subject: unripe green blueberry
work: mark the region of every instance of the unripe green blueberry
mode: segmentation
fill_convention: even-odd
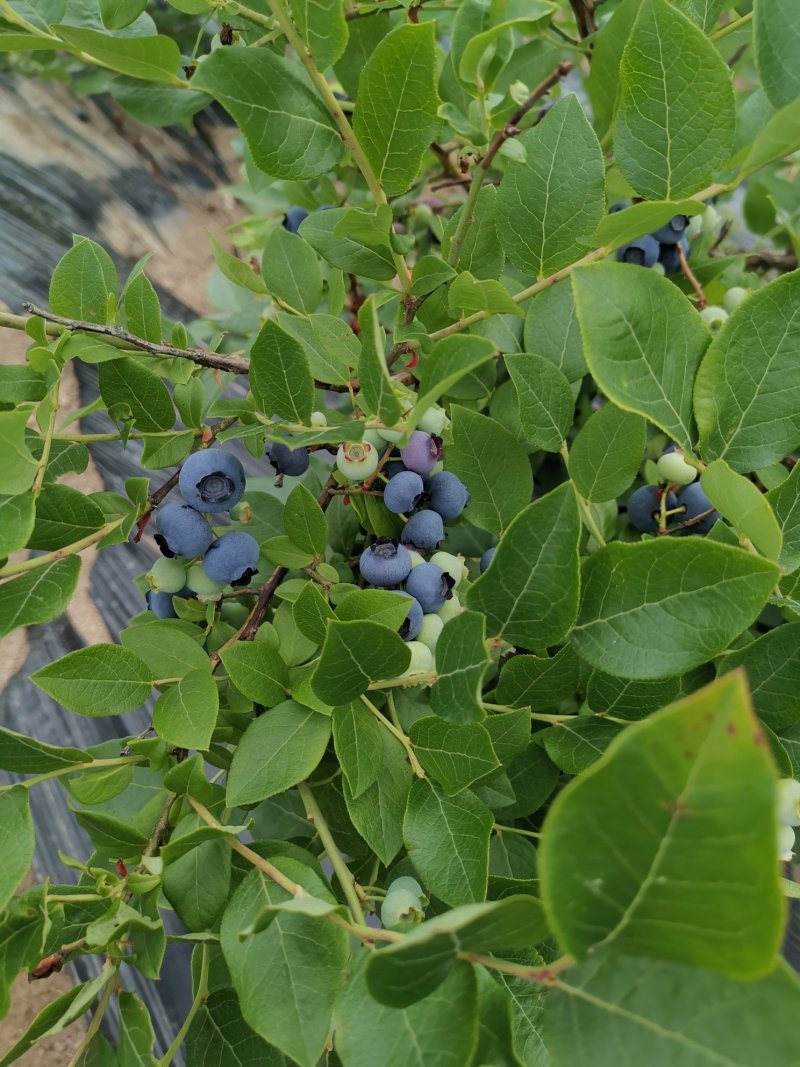
[[[385,448],[385,442],[379,431],[375,429],[367,429],[364,433],[362,441],[370,444],[380,452]]]
[[[443,432],[450,422],[444,409],[436,405],[426,410],[417,423],[417,428],[427,433],[442,436]]]
[[[703,230],[707,232],[711,232],[715,230],[719,224],[720,220],[719,214],[714,206],[709,204],[704,211],[702,216]]]
[[[462,580],[467,576],[468,570],[464,564],[464,557],[454,555],[444,551],[437,551],[430,558],[430,562],[435,564],[452,577],[454,581],[454,588],[457,588]]]
[[[664,265],[660,262],[656,261],[649,269],[662,276],[665,276],[666,272]]]
[[[780,779],[777,785],[778,797],[778,819],[780,823],[791,825],[800,825],[800,782],[792,778]]]
[[[310,425],[317,428],[323,428],[327,426],[327,419],[324,413],[319,411],[312,411],[310,418]]]
[[[336,458],[336,466],[349,482],[362,482],[376,470],[380,459],[377,448],[363,440],[358,442],[344,443],[338,450]]]
[[[421,564],[426,562],[424,556],[418,552],[414,549],[409,549],[408,551],[411,558],[412,569]]]
[[[731,287],[725,294],[722,301],[723,307],[729,314],[735,311],[751,294],[751,290],[741,287]]]
[[[201,562],[195,562],[186,570],[186,586],[193,592],[199,596],[210,597],[220,594],[225,587],[221,584],[210,579],[206,574],[203,566]]]
[[[424,614],[421,628],[417,636],[416,640],[425,645],[434,653],[440,635],[444,625],[443,620],[436,614]]]
[[[408,668],[398,678],[408,678],[416,675],[433,673],[434,665],[434,661],[432,651],[426,645],[417,640],[405,642],[411,654],[411,657]]]
[[[783,825],[779,827],[778,842],[778,848],[779,858],[786,862],[790,862],[793,858],[795,843],[795,831],[793,826]]]
[[[661,455],[656,463],[660,480],[664,482],[685,485],[692,483],[697,478],[697,470],[686,462],[681,452],[676,450]]]
[[[712,333],[718,332],[728,318],[728,313],[724,308],[712,305],[705,308],[700,311],[700,316],[702,320]]]
[[[237,628],[244,624],[250,613],[248,608],[238,600],[232,599],[223,600],[220,610],[220,618],[231,625]]]
[[[702,215],[696,215],[691,217],[686,230],[686,236],[690,239],[696,239],[703,231],[703,216]]]
[[[390,891],[381,904],[380,915],[383,926],[388,929],[402,923],[421,922],[424,917],[419,896],[406,890],[401,889]]]
[[[185,563],[177,558],[159,557],[153,564],[146,577],[149,586],[155,592],[162,592],[172,594],[176,593],[183,589],[186,583],[186,570]]]
[[[403,430],[382,429],[382,428],[377,431],[383,440],[388,443],[396,444],[406,436],[407,431]],[[412,411],[414,404],[414,400],[409,396],[405,396],[400,401],[402,417],[404,418]]]
[[[402,890],[413,894],[421,900],[427,901],[427,897],[421,885],[413,878],[409,876],[402,876],[393,880],[390,884],[387,890],[387,894]]]
[[[446,600],[442,608],[437,613],[444,623],[461,613],[462,609],[458,595],[454,592],[449,600]]]

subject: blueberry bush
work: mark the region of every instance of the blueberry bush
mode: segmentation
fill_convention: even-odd
[[[0,49],[7,74],[64,81],[111,98],[139,122],[174,126],[213,106],[239,129],[243,220],[213,237],[212,312],[190,324],[166,320],[143,261],[121,278],[107,251],[80,235],[53,270],[48,306],[0,315],[0,326],[28,333],[25,362],[0,368],[0,633],[53,620],[68,607],[87,549],[124,554],[129,540],[153,547],[151,566],[138,580],[141,609],[113,642],[80,649],[39,669],[30,679],[69,715],[114,716],[145,707],[147,730],[83,752],[0,728],[0,1010],[19,971],[41,980],[81,955],[97,956],[96,974],[51,1003],[0,1061],[2,1067],[90,1012],[74,1067],[187,1064],[372,1067],[577,1067],[795,1064],[800,984],[781,956],[800,783],[800,222],[800,31],[790,0],[169,0],[0,0]],[[30,791],[54,778],[93,848],[18,893],[35,853]],[[131,968],[154,980],[176,941],[192,945],[192,1008],[169,1047],[157,1047],[145,1005],[124,988]],[[59,480],[83,469],[96,440],[139,454],[143,472],[119,492],[82,493]],[[108,431],[87,435],[58,396],[69,361],[91,365]],[[184,932],[164,931],[171,910]]]

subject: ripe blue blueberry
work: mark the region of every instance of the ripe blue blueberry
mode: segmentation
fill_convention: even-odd
[[[288,209],[283,220],[283,225],[290,233],[297,233],[300,225],[308,216],[309,213],[301,207],[293,206]]]
[[[177,613],[174,608],[173,603],[173,595],[179,595],[186,599],[183,593],[177,594],[165,592],[156,592],[152,590],[146,590],[145,597],[148,609],[154,614],[157,619],[170,619],[177,618]]]
[[[680,261],[678,251],[679,244],[682,249],[686,258],[690,257],[691,248],[687,239],[683,236],[678,243],[662,243],[660,247],[659,261],[667,274],[676,273],[680,270]]]
[[[406,617],[398,631],[399,635],[406,641],[414,640],[418,635],[422,626],[424,616],[422,608],[418,601],[414,598],[409,593],[401,591],[401,595],[410,599],[410,605]]]
[[[193,558],[204,554],[214,539],[214,534],[209,524],[200,513],[188,504],[171,504],[158,510],[156,520],[158,530],[154,538],[164,556],[169,557],[178,556]]]
[[[381,587],[391,587],[399,584],[407,578],[412,567],[411,556],[406,548],[387,538],[379,538],[362,552],[359,562],[360,575],[370,584]]]
[[[306,448],[293,449],[281,442],[273,442],[267,445],[266,453],[277,474],[292,477],[298,477],[305,473],[309,466],[309,454]]]
[[[618,248],[616,255],[618,261],[646,267],[651,267],[658,261],[660,248],[659,242],[653,236],[647,235]]]
[[[481,558],[479,566],[481,574],[484,573],[491,563],[497,551],[496,547],[491,547],[484,552]]]
[[[464,483],[452,473],[447,471],[440,471],[432,476],[428,481],[427,488],[431,508],[438,513],[444,521],[451,521],[458,518],[462,513],[470,500],[470,495]]]
[[[402,448],[400,453],[404,466],[408,469],[422,475],[428,474],[442,458],[442,443],[439,437],[415,429],[410,436],[409,441],[405,448]]]
[[[386,486],[383,497],[384,503],[389,511],[396,514],[402,514],[411,512],[419,501],[424,491],[424,486],[421,476],[414,472],[403,469],[392,478]]]
[[[184,463],[179,476],[179,489],[186,502],[199,512],[216,512],[227,511],[241,499],[245,490],[245,473],[241,463],[235,456],[221,449],[211,449],[197,452],[189,456]]]
[[[424,551],[434,551],[446,537],[441,516],[436,511],[424,509],[414,514],[405,525],[401,537],[403,543]]]
[[[630,497],[627,504],[628,516],[633,526],[642,532],[655,533],[659,529],[660,503],[659,487],[655,485],[646,485],[636,490]],[[677,499],[671,491],[667,496],[666,506],[669,511],[677,506]]]
[[[689,216],[679,214],[674,216],[663,226],[652,235],[656,240],[663,244],[670,244],[675,245],[680,241],[689,225]]]
[[[708,516],[686,529],[686,533],[704,534],[708,532],[714,524],[721,516],[703,491],[699,483],[693,483],[685,488],[679,495],[678,504],[686,508],[685,514],[681,517],[680,522],[687,522],[708,511]]]
[[[453,578],[436,565],[431,563],[423,563],[414,568],[408,576],[406,583],[406,591],[418,600],[424,612],[429,613],[439,611],[447,600],[451,599],[453,595],[452,591],[454,584]]]
[[[234,585],[247,585],[258,568],[259,546],[254,537],[242,532],[234,531],[221,535],[209,548],[203,560],[203,567],[208,578],[215,582]]]

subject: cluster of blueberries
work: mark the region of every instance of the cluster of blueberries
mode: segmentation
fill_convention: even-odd
[[[674,273],[680,270],[679,247],[688,260],[691,251],[687,234],[690,223],[689,216],[680,214],[674,216],[663,226],[653,233],[644,236],[623,246],[617,250],[617,261],[653,268],[660,264],[665,274]],[[627,205],[623,203],[610,207],[610,214],[623,210]]]
[[[634,491],[627,502],[628,519],[637,530],[647,533],[656,533],[660,525],[663,500],[667,519],[679,519],[684,534],[706,534],[720,517],[696,480],[697,470],[687,463],[679,450],[673,446],[659,457],[657,464],[660,483],[645,485]],[[677,495],[669,486],[683,487]]]

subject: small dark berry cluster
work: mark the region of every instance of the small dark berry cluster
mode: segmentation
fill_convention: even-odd
[[[630,522],[639,531],[652,534],[658,532],[662,525],[663,515],[665,531],[672,523],[675,530],[683,534],[706,534],[720,517],[696,480],[697,470],[686,462],[682,454],[677,448],[671,447],[660,456],[657,465],[660,483],[645,485],[634,491],[627,502],[627,511]]]
[[[680,270],[679,247],[683,250],[685,257],[689,258],[691,250],[687,234],[690,222],[689,216],[680,214],[674,216],[663,226],[653,233],[645,235],[619,248],[616,254],[618,261],[651,268],[655,268],[666,274],[674,273]],[[628,205],[618,204],[609,209],[612,213],[622,210]]]

